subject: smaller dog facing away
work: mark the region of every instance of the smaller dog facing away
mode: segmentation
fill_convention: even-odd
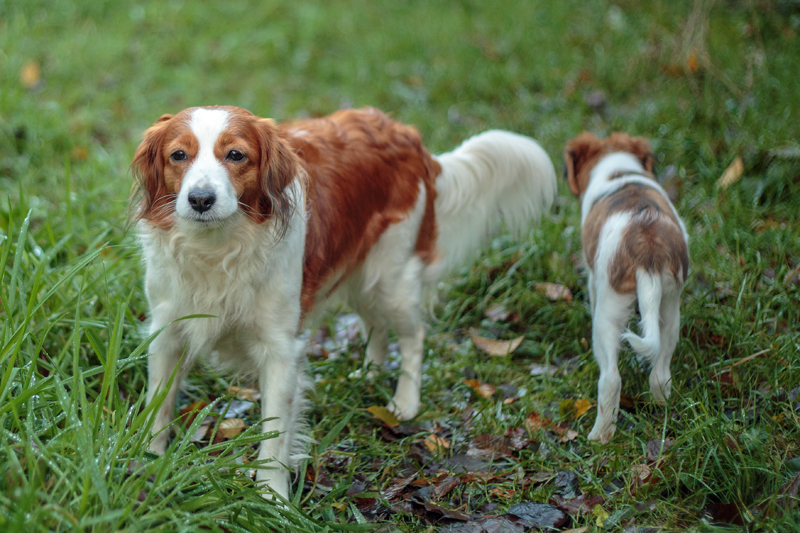
[[[146,132],[132,163],[141,197],[136,213],[146,267],[145,289],[150,306],[150,334],[165,328],[150,346],[147,402],[176,375],[154,422],[151,449],[163,454],[167,444],[166,425],[173,419],[177,386],[195,360],[204,359],[234,372],[259,378],[264,432],[277,431],[280,436],[262,441],[258,459],[277,463],[276,469],[259,469],[257,479],[285,498],[289,492],[289,468],[297,461],[303,425],[302,409],[306,387],[304,344],[298,337],[304,323],[328,303],[345,302],[360,315],[370,336],[365,359],[380,367],[386,358],[389,330],[395,331],[403,358],[397,388],[389,407],[402,419],[413,418],[419,410],[424,333],[424,296],[446,273],[464,264],[505,223],[510,229],[523,228],[548,210],[555,196],[556,180],[552,161],[534,139],[496,129],[472,137],[453,151],[433,157],[424,147],[418,130],[395,121],[376,109],[344,110],[327,117],[279,124],[239,108],[224,106],[193,108],[162,117]],[[192,313],[214,316],[178,322],[179,318]]]
[[[680,295],[689,269],[688,237],[683,224],[663,189],[653,179],[653,156],[648,140],[616,132],[604,140],[585,132],[568,142],[564,154],[568,183],[571,191],[581,199],[583,256],[588,270],[588,283],[593,326],[593,352],[600,369],[598,388],[598,416],[588,439],[606,443],[613,437],[620,399],[621,381],[618,369],[618,355],[621,339],[626,339],[634,351],[652,365],[649,380],[651,392],[656,401],[664,403],[670,392],[670,362],[679,337],[680,319]],[[624,329],[637,299],[641,317],[642,337]]]

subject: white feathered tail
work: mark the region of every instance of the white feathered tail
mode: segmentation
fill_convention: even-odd
[[[510,231],[519,233],[549,210],[555,198],[557,186],[555,169],[548,155],[538,143],[529,137],[499,130],[490,130],[468,139],[453,151],[436,157],[443,170],[436,180],[437,196],[435,206],[438,233],[437,246],[443,258],[437,269],[437,278],[461,267],[474,257],[505,224]]]

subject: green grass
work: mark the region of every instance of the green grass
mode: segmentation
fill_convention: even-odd
[[[402,475],[432,476],[438,458],[421,443],[433,431],[452,445],[443,456],[462,455],[480,432],[501,435],[536,411],[568,425],[581,435],[563,444],[552,431],[534,430],[531,445],[498,464],[500,476],[486,482],[466,479],[437,503],[478,515],[503,511],[520,501],[546,502],[559,490],[552,481],[527,483],[539,472],[568,470],[578,474],[581,493],[604,495],[603,513],[572,517],[571,527],[634,531],[641,526],[694,531],[789,531],[800,519],[795,500],[781,492],[799,473],[800,421],[798,417],[800,286],[792,275],[800,261],[800,175],[797,156],[775,156],[775,149],[799,146],[800,5],[790,0],[606,2],[431,1],[227,2],[222,3],[0,0],[0,299],[0,531],[330,531],[341,530],[428,531],[447,523],[434,513],[391,511],[364,515],[357,506]],[[280,120],[329,113],[343,106],[375,105],[418,127],[431,151],[445,151],[473,133],[497,127],[534,135],[558,164],[565,141],[585,128],[603,134],[620,128],[652,139],[662,173],[670,165],[677,204],[691,234],[692,274],[685,292],[681,340],[673,361],[674,397],[663,410],[648,401],[646,376],[628,356],[622,360],[623,394],[640,398],[620,415],[618,434],[607,447],[585,441],[595,410],[573,419],[563,400],[595,397],[598,372],[592,359],[585,283],[574,261],[580,251],[578,206],[564,185],[552,216],[522,240],[499,237],[480,259],[444,285],[429,327],[420,432],[392,441],[364,408],[384,404],[391,394],[393,371],[373,381],[349,376],[359,366],[363,345],[359,340],[337,359],[312,358],[311,458],[290,510],[263,500],[246,473],[258,439],[257,426],[218,444],[198,446],[190,439],[205,416],[224,410],[228,377],[195,372],[181,401],[215,400],[190,428],[180,425],[170,453],[159,458],[146,451],[150,413],[143,405],[147,349],[140,328],[147,309],[141,286],[142,265],[128,217],[131,158],[143,130],[162,114],[205,104],[234,104]],[[494,338],[526,337],[510,359],[479,354],[465,333],[471,326]],[[661,437],[675,440],[647,483],[637,487],[631,467],[646,464],[645,445]],[[464,378],[525,390],[514,403],[476,397]],[[744,159],[745,177],[724,191],[714,183],[737,155]],[[533,285],[545,281],[567,285],[576,298],[550,303]],[[492,304],[504,304],[514,320],[490,322],[483,315]],[[529,375],[533,363],[559,366],[553,377]],[[27,64],[41,69],[26,85],[20,77]],[[585,97],[602,90],[602,105],[591,107]],[[609,496],[603,489],[615,478],[624,486]],[[253,425],[258,415],[253,409],[244,416]]]

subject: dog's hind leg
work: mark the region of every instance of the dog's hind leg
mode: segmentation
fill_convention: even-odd
[[[620,402],[621,380],[618,368],[618,357],[621,341],[620,335],[629,317],[635,296],[619,294],[602,282],[597,288],[595,310],[593,321],[593,351],[600,370],[600,377],[598,383],[598,412],[595,424],[588,437],[591,440],[597,440],[603,443],[609,442],[615,431],[615,423]]]
[[[388,328],[379,320],[377,320],[366,313],[362,313],[361,315],[368,344],[366,350],[366,357],[364,363],[365,368],[368,369],[368,376],[374,376],[383,368],[388,352]]]
[[[419,412],[422,375],[422,367],[424,336],[424,324],[422,318],[422,283],[421,278],[422,264],[418,258],[413,257],[402,268],[397,279],[384,281],[385,294],[380,303],[380,309],[389,326],[397,334],[402,360],[396,391],[388,407],[402,420],[412,419]]]

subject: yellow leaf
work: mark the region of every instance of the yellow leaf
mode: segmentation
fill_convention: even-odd
[[[473,327],[469,331],[471,339],[476,346],[487,353],[494,356],[504,356],[509,354],[516,350],[524,339],[524,335],[509,341],[494,340],[479,336]]]
[[[737,181],[742,177],[744,169],[741,157],[736,157],[734,161],[728,166],[719,179],[716,184],[717,188],[725,189]]]
[[[546,282],[544,283],[536,283],[535,288],[540,291],[545,293],[545,296],[551,301],[556,301],[563,300],[569,302],[571,302],[573,298],[572,294],[569,288],[565,286],[553,283]]]
[[[36,62],[30,61],[23,65],[20,71],[19,78],[20,76],[20,81],[25,88],[32,89],[40,82],[41,76],[40,67]]]
[[[366,409],[369,412],[376,418],[380,420],[385,424],[390,427],[395,427],[400,424],[400,420],[390,411],[386,407],[378,406],[372,406]]]
[[[574,412],[574,417],[578,418],[587,412],[593,405],[591,402],[586,399],[579,399],[575,401],[573,406]]]
[[[597,504],[592,510],[592,514],[596,519],[596,523],[597,527],[603,527],[603,525],[610,515],[601,505]]]
[[[450,443],[445,439],[435,434],[430,434],[424,441],[425,446],[432,452],[436,452],[443,449],[450,449]]]
[[[230,418],[222,421],[219,426],[219,432],[224,438],[229,439],[233,438],[243,431],[246,428],[244,420],[237,418]]]

